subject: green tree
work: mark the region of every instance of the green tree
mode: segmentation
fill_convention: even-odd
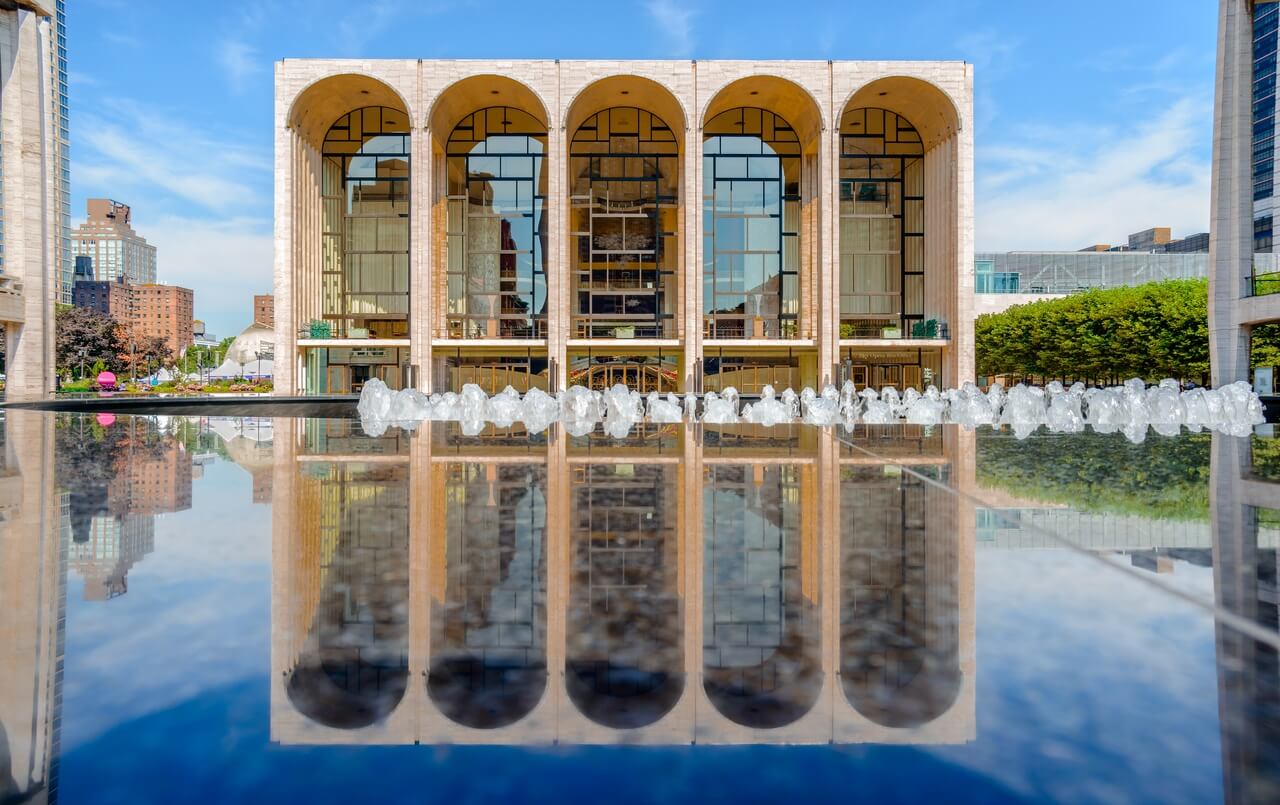
[[[113,319],[92,309],[59,306],[55,315],[55,357],[57,370],[62,374],[79,376],[82,366],[86,368],[101,363],[107,370],[117,371],[121,367],[119,355],[122,350],[117,326]]]
[[[1206,280],[1176,280],[1136,286],[1086,291],[1063,298],[1038,301],[979,317],[975,329],[977,367],[980,374],[1076,379],[1104,382],[1137,376],[1152,382],[1167,377],[1202,380],[1208,375],[1207,288]]]

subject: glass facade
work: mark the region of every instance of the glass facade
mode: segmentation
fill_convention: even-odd
[[[840,135],[839,234],[840,262],[840,326],[842,338],[901,337],[911,332],[912,322],[924,320],[924,149],[921,136],[905,118],[884,109],[863,109],[848,110],[841,121]]]
[[[323,317],[331,324],[332,338],[408,338],[409,290],[410,126],[406,113],[386,107],[372,106],[351,112],[338,120],[329,130],[323,144],[322,193],[323,217],[322,254]]]
[[[473,112],[455,127],[446,146],[447,166],[447,330],[449,338],[545,338],[547,309],[546,262],[548,236],[546,151],[547,128],[528,113],[509,107],[493,107]]]
[[[1271,252],[1275,195],[1275,151],[1277,43],[1280,33],[1280,9],[1273,3],[1256,3],[1253,8],[1254,22],[1253,34],[1252,143],[1253,197],[1255,201],[1255,252]]]
[[[742,107],[722,112],[704,125],[704,262],[703,269],[704,335],[710,339],[793,338],[798,336],[799,303],[801,146],[797,134],[783,118],[765,109]]]
[[[573,319],[571,333],[574,338],[674,338],[674,313],[678,295],[676,276],[678,268],[679,158],[676,137],[666,123],[648,111],[616,106],[593,115],[576,130],[570,147],[572,268]]]
[[[310,347],[303,350],[307,384],[306,394],[343,394],[358,393],[362,390],[364,383],[373,378],[382,379],[393,391],[405,387],[408,373],[409,349],[392,347],[361,347],[339,348]]]
[[[975,284],[977,293],[1067,294],[1090,289],[1129,286],[1162,280],[1203,278],[1208,276],[1208,253],[1081,252],[1032,252],[978,253],[975,257]]]

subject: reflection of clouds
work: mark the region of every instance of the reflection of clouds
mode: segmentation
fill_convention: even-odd
[[[1213,622],[1207,613],[1104,566],[1096,559],[1065,550],[1007,552],[985,551],[977,553],[978,739],[968,747],[931,750],[999,780],[1019,794],[1055,800],[1091,800],[1124,798],[1115,785],[1143,785],[1143,796],[1154,801],[1207,801],[1221,798],[1221,781]],[[1189,589],[1210,589],[1213,575],[1179,562],[1174,576]]]
[[[64,752],[118,724],[163,709],[217,687],[247,678],[260,679],[267,673],[270,632],[270,518],[266,511],[249,503],[248,478],[234,465],[219,461],[209,466],[203,480],[194,486],[192,510],[156,518],[156,550],[130,572],[130,593],[105,606],[68,595],[62,738]]]

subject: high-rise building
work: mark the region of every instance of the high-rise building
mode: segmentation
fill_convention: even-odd
[[[104,315],[109,316],[123,323],[129,320],[132,300],[131,287],[122,277],[114,281],[81,280],[75,284],[72,300],[75,307],[92,309]]]
[[[66,143],[65,36],[63,32],[62,1],[7,0],[0,4],[0,321],[6,329],[5,396],[10,400],[39,398],[51,392],[54,386],[54,304],[65,286],[69,299],[70,257],[59,246],[64,219],[67,182]]]
[[[123,276],[131,283],[139,285],[157,282],[156,249],[131,227],[131,211],[128,205],[108,199],[89,199],[87,203],[87,218],[71,235],[75,255],[92,257],[95,279],[111,281]]]
[[[55,0],[54,15],[51,20],[52,36],[48,39],[49,51],[47,58],[50,74],[50,86],[54,93],[54,102],[50,107],[51,118],[49,143],[52,153],[52,162],[56,172],[50,185],[54,210],[55,232],[50,243],[58,278],[57,287],[58,303],[70,304],[74,284],[71,239],[71,205],[69,139],[69,101],[65,11],[65,0]]]
[[[268,327],[274,327],[274,296],[269,294],[254,295],[253,304],[253,322]]]

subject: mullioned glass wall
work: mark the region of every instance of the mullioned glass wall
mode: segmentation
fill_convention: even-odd
[[[455,127],[447,143],[447,329],[449,338],[545,338],[547,309],[546,263],[548,231],[547,208],[546,127],[526,112],[511,107],[492,107],[472,113]]]
[[[845,338],[897,338],[912,335],[911,326],[924,318],[924,146],[920,135],[906,119],[885,109],[850,109],[842,119],[840,133],[839,223],[840,227],[840,337]]]
[[[570,147],[573,324],[571,338],[674,338],[674,312],[677,299],[679,164],[678,147],[674,133],[660,118],[650,112],[630,107],[614,107],[591,116],[577,129]]]
[[[322,145],[322,324],[313,337],[354,338],[404,338],[408,336],[409,290],[410,127],[406,113],[386,107],[376,106],[356,110],[340,118],[329,130]]]
[[[797,338],[799,309],[801,144],[795,131],[785,119],[764,109],[741,107],[718,114],[704,125],[704,263],[703,267],[704,333],[708,339]]]

